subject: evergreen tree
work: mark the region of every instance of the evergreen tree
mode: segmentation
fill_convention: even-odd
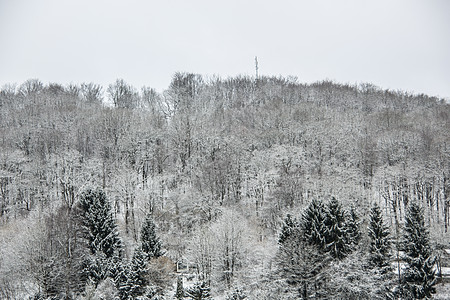
[[[116,287],[119,293],[119,297],[121,300],[125,300],[131,298],[132,287],[132,283],[130,279],[131,275],[130,265],[121,262],[120,260],[117,265],[115,267],[115,272],[114,276],[113,276]]]
[[[318,250],[318,246],[300,237],[296,238],[291,238],[281,245],[276,259],[279,274],[281,278],[285,279],[288,284],[295,287],[299,292],[299,296],[306,300],[311,295],[311,291],[320,282],[319,278],[330,260],[330,256],[326,252]]]
[[[114,278],[115,274],[114,269],[117,265],[116,261],[120,261],[122,252],[122,244],[118,234],[117,227],[111,211],[110,204],[106,197],[105,193],[101,189],[93,190],[89,189],[82,194],[76,209],[79,223],[80,223],[83,239],[85,240],[91,256],[86,257],[84,269],[82,274],[88,278],[95,287],[102,280],[108,277]]]
[[[284,223],[280,234],[278,242],[280,245],[284,243],[288,240],[295,234],[299,227],[297,220],[294,218],[292,218],[290,214],[287,214],[286,218],[284,219]]]
[[[146,292],[149,282],[148,278],[147,259],[145,254],[140,248],[136,248],[134,252],[133,256],[129,264],[118,261],[116,262],[113,275],[115,282],[116,287],[119,292],[119,299],[134,299],[137,297],[141,296]]]
[[[351,244],[354,249],[358,244],[361,238],[361,232],[359,226],[360,224],[359,217],[356,212],[355,208],[352,206],[350,210],[349,215],[347,219],[347,224],[349,236],[348,244],[349,243]]]
[[[141,230],[141,237],[142,251],[146,254],[148,259],[153,258],[157,258],[163,255],[161,248],[161,243],[159,239],[156,234],[155,225],[150,215],[147,215]]]
[[[430,298],[435,291],[434,286],[436,282],[435,272],[434,268],[436,259],[432,254],[432,248],[430,244],[428,231],[425,224],[422,208],[416,202],[412,202],[407,210],[405,218],[403,248],[405,252],[405,259],[407,267],[403,275],[403,280],[404,286],[416,299]]]
[[[128,278],[128,284],[130,288],[130,295],[134,298],[143,294],[148,283],[148,278],[147,259],[145,254],[140,248],[136,248],[134,252],[130,267],[130,272]]]
[[[79,203],[79,208],[82,225],[85,233],[85,237],[88,241],[89,246],[92,255],[98,252],[103,252],[107,259],[118,253],[120,254],[122,245],[117,230],[117,226],[111,212],[110,204],[106,197],[105,193],[101,189],[93,190],[89,189],[81,195],[81,199]]]
[[[371,265],[381,268],[385,268],[389,266],[389,262],[390,242],[389,235],[390,235],[388,227],[383,223],[382,213],[380,207],[375,203],[371,210],[369,223],[368,230],[368,234],[370,239],[369,258]]]
[[[300,225],[306,240],[310,243],[317,245],[320,249],[325,250],[326,246],[325,233],[325,229],[324,224],[326,212],[323,203],[319,200],[313,199],[302,215],[301,221]]]
[[[104,253],[101,252],[94,255],[88,256],[84,263],[84,267],[82,275],[83,277],[88,278],[91,283],[95,286],[102,280],[106,278],[110,275],[108,268],[108,263]]]
[[[325,228],[325,239],[326,251],[329,251],[332,257],[339,259],[344,258],[347,254],[351,252],[350,233],[347,223],[346,214],[341,205],[334,197],[328,202],[326,214],[324,222]]]
[[[247,295],[246,294],[243,290],[239,288],[235,288],[228,296],[227,294],[226,300],[239,300],[248,299]]]
[[[183,286],[183,280],[182,276],[178,276],[177,281],[176,293],[175,295],[176,299],[181,300],[179,299],[184,299],[184,294],[185,294]]]
[[[204,300],[211,299],[210,288],[204,281],[203,283],[199,284],[197,284],[191,288],[186,291],[186,296],[191,299],[194,300]]]

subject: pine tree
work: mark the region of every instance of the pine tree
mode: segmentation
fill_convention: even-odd
[[[81,195],[81,199],[79,203],[79,208],[81,220],[85,233],[85,237],[88,241],[89,246],[92,255],[98,252],[103,252],[106,258],[110,258],[114,255],[121,252],[122,245],[117,230],[117,226],[111,212],[110,204],[106,197],[105,193],[102,190],[99,189],[95,190],[88,190]]]
[[[163,255],[161,248],[161,243],[159,239],[156,234],[155,225],[150,215],[147,215],[141,230],[141,237],[142,251],[146,254],[148,259],[153,258],[157,258]]]
[[[412,202],[407,210],[405,218],[403,248],[405,252],[405,260],[407,267],[403,275],[403,282],[406,289],[417,299],[430,298],[435,291],[434,286],[436,282],[435,272],[434,268],[436,259],[432,254],[432,249],[429,240],[429,233],[425,225],[423,211],[417,203]]]
[[[325,235],[326,250],[330,252],[331,256],[335,258],[340,259],[344,258],[347,254],[351,252],[350,233],[347,224],[346,213],[341,206],[341,205],[334,197],[328,202],[326,214],[324,222],[325,228]]]
[[[210,288],[204,281],[203,283],[199,284],[197,284],[191,288],[186,291],[186,296],[191,299],[194,300],[204,300],[211,299]]]
[[[370,254],[369,259],[371,265],[381,268],[385,268],[389,266],[389,260],[390,245],[391,243],[389,237],[390,233],[388,228],[383,222],[382,213],[380,207],[375,203],[371,210],[369,224],[368,229],[368,233],[370,240],[370,246],[369,250]]]
[[[325,208],[323,204],[320,200],[313,199],[302,215],[301,222],[300,226],[306,239],[308,242],[318,246],[320,249],[325,250],[326,246],[324,220],[325,222]]]
[[[288,240],[295,234],[299,227],[299,225],[296,219],[292,218],[290,214],[287,214],[286,218],[284,219],[284,223],[280,234],[278,242],[280,245],[285,243]]]
[[[184,294],[185,294],[183,286],[183,280],[182,276],[178,276],[177,281],[176,293],[175,295],[176,299],[181,300],[179,299],[184,299]]]

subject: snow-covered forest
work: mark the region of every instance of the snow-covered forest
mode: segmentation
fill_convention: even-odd
[[[149,87],[135,88],[121,79],[105,87],[93,83],[61,85],[57,83],[45,84],[35,79],[16,85],[2,86],[0,95],[0,299],[414,299],[430,298],[447,299],[445,269],[450,268],[449,220],[450,182],[450,105],[442,99],[382,89],[370,84],[349,85],[326,81],[306,85],[291,77],[208,77],[187,73],[175,73],[168,89],[160,93]]]

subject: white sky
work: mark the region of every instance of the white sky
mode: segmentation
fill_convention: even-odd
[[[161,91],[168,87],[173,73],[183,71],[209,75],[232,76],[240,74],[254,75],[254,57],[258,56],[261,75],[295,75],[302,83],[328,79],[343,83],[370,82],[381,87],[450,98],[450,1],[444,0],[341,0],[298,0],[256,1],[234,0],[168,0],[162,1],[140,0],[0,0],[0,86],[6,83],[20,83],[30,78],[37,78],[45,82],[71,83],[94,82],[105,86],[119,77],[138,88],[147,85]]]

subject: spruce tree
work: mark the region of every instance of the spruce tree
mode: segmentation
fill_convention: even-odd
[[[106,278],[110,275],[107,260],[104,254],[101,252],[94,255],[88,256],[84,262],[83,270],[81,276],[88,279],[92,285],[93,284],[95,286],[102,280]]]
[[[339,202],[334,197],[328,202],[326,214],[324,222],[325,228],[325,234],[324,232],[325,239],[326,251],[329,251],[332,257],[339,259],[344,258],[347,254],[351,252],[350,234],[347,223],[346,213]]]
[[[286,219],[285,217],[284,222],[279,238],[278,243],[281,245],[294,236],[298,230],[299,226],[297,221],[294,217],[293,219],[290,214],[287,214]]]
[[[352,206],[349,213],[347,220],[347,224],[349,237],[348,243],[350,243],[354,249],[357,246],[361,238],[361,233],[359,225],[360,225],[359,217],[356,212],[356,209]]]
[[[131,298],[131,292],[132,286],[130,278],[130,265],[126,264],[121,261],[119,261],[115,267],[115,271],[114,276],[113,276],[116,287],[119,293],[119,298],[125,300]]]
[[[239,288],[235,288],[231,293],[227,295],[226,300],[241,300],[248,299],[247,295],[246,294],[243,290]]]
[[[140,248],[136,248],[134,252],[133,257],[131,261],[130,268],[130,272],[128,278],[128,284],[130,288],[130,295],[134,298],[143,294],[148,283],[148,275],[147,262],[147,258],[144,252]]]
[[[325,207],[321,201],[314,199],[303,213],[300,226],[304,235],[304,239],[311,244],[316,245],[322,252],[330,252],[330,255],[334,258],[342,259],[353,250],[353,246],[357,244],[360,238],[359,223],[357,215],[354,211],[348,215],[339,202],[333,197]]]
[[[122,253],[122,244],[118,234],[117,227],[111,211],[110,204],[106,197],[105,193],[101,189],[93,190],[89,189],[82,194],[76,208],[77,219],[80,224],[81,230],[81,235],[90,253],[85,260],[82,275],[90,280],[95,286],[102,280],[108,277],[114,278],[115,274],[114,268],[117,266],[116,261],[120,261]]]
[[[408,264],[403,276],[403,282],[406,289],[417,299],[430,298],[435,291],[434,286],[436,282],[435,272],[434,268],[436,259],[432,254],[432,248],[429,239],[429,233],[425,225],[423,211],[419,205],[415,202],[411,202],[406,212],[403,238],[403,249],[405,253],[404,261]]]
[[[390,243],[389,235],[390,235],[388,227],[383,223],[382,213],[380,207],[375,203],[371,209],[368,229],[368,233],[370,240],[369,257],[369,261],[371,265],[383,269],[389,266],[389,262],[390,260],[389,256],[391,241]]]
[[[156,234],[155,225],[150,215],[147,215],[141,230],[141,238],[142,250],[146,255],[148,259],[157,258],[163,255],[161,248],[161,243],[159,239]]]
[[[84,235],[88,242],[88,246],[93,254],[101,251],[108,259],[118,253],[120,254],[122,245],[117,230],[117,226],[111,212],[110,204],[106,197],[105,193],[101,189],[93,190],[89,189],[82,194],[79,204],[79,208],[81,221],[84,231]]]
[[[182,276],[178,276],[177,281],[176,293],[175,295],[176,299],[181,300],[179,299],[184,299],[185,291],[184,293],[183,282],[183,278]]]
[[[198,283],[191,288],[186,291],[186,296],[189,298],[193,300],[204,300],[211,299],[210,288],[205,282],[200,283],[202,284],[198,284]]]
[[[325,233],[325,229],[324,224],[326,212],[323,203],[319,200],[313,199],[310,204],[302,214],[301,222],[300,226],[304,235],[305,239],[310,243],[318,246],[320,249],[325,250],[326,246]]]
[[[310,295],[313,288],[318,282],[318,278],[320,275],[326,268],[330,260],[330,256],[326,253],[317,248],[318,246],[304,239],[300,238],[298,239],[290,239],[281,245],[276,259],[278,272],[281,278],[285,279],[288,284],[297,288],[299,292],[299,296],[306,300]]]

